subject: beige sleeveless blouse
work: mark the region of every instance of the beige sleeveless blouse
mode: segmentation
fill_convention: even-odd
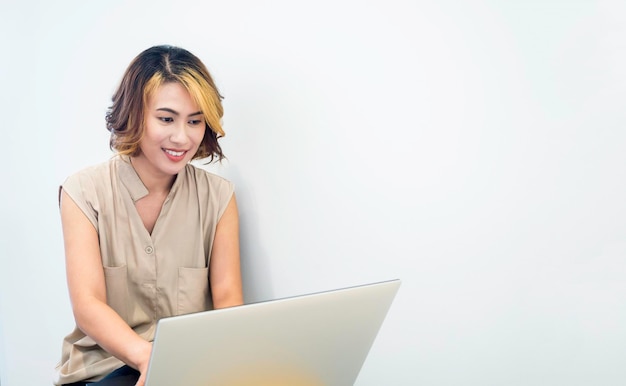
[[[151,235],[146,229],[133,203],[149,193],[126,157],[116,156],[108,162],[88,168],[73,175],[64,182],[62,188],[81,209],[98,232],[106,285],[107,303],[141,336],[149,341],[153,339],[156,321],[164,317],[212,309],[208,275],[209,260],[217,224],[233,194],[233,185],[225,179],[189,164],[179,173],[164,203]],[[63,341],[61,361],[57,367],[56,385],[85,380],[96,381],[123,364],[76,328]]]

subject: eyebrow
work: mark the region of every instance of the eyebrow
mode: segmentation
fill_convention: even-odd
[[[162,108],[157,108],[156,111],[163,111],[168,112],[175,115],[180,115],[178,112],[170,108],[164,107]],[[188,115],[189,117],[199,115],[203,114],[201,113],[203,112],[199,111]]]

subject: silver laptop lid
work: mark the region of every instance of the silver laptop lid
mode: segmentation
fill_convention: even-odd
[[[174,385],[197,386],[217,385],[230,386],[253,385],[257,386],[336,385],[353,385],[400,285],[399,279],[383,282],[211,311],[166,318],[158,322],[147,378],[146,386],[170,386]]]

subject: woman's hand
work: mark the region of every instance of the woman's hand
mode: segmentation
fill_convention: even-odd
[[[145,384],[146,372],[142,371],[140,372],[140,376],[135,386],[144,386]]]
[[[133,366],[140,372],[140,376],[135,386],[144,386],[149,363],[150,355],[151,357],[152,344],[146,341],[146,344],[141,346],[138,352],[136,362]]]

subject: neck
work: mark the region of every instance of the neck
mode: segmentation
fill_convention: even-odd
[[[158,194],[163,193],[168,193],[175,180],[176,176],[160,173],[157,171],[147,163],[144,157],[139,156],[137,157],[130,157],[131,164],[149,193],[154,193]]]

